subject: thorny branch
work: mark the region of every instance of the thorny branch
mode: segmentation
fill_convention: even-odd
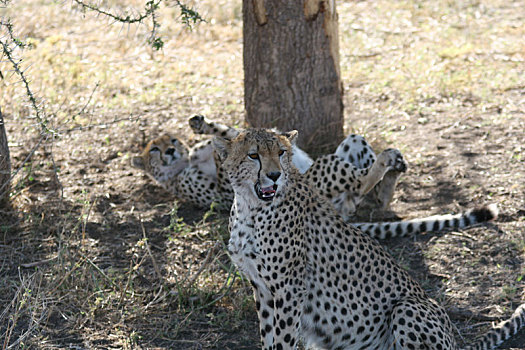
[[[92,4],[84,2],[83,0],[71,0],[76,4],[80,6],[83,10],[89,10],[108,17],[116,22],[127,24],[132,24],[143,23],[146,19],[150,18],[152,23],[151,33],[147,41],[151,46],[157,50],[161,50],[164,44],[162,39],[158,34],[160,24],[158,21],[158,17],[157,12],[163,2],[167,2],[167,0],[148,0],[145,5],[144,12],[134,16],[127,14],[116,14]],[[182,23],[191,28],[194,23],[201,22],[205,22],[198,12],[178,0],[175,0],[175,4],[180,10],[180,18]]]
[[[48,127],[49,120],[46,117],[44,112],[40,107],[38,102],[30,87],[29,82],[21,65],[23,60],[14,58],[14,50],[18,48],[22,49],[26,46],[14,35],[11,21],[2,19],[0,21],[0,28],[5,28],[6,36],[7,40],[0,38],[0,44],[2,47],[2,56],[5,56],[10,63],[14,71],[18,76],[22,82],[26,91],[26,94],[32,107],[35,112],[35,118],[41,129],[41,132],[45,134],[55,134],[55,131]]]
[[[190,8],[178,0],[176,0],[175,3],[179,8],[180,9],[181,21],[186,25],[191,28],[192,24],[196,24],[198,22],[206,22],[206,20],[202,17],[201,17],[199,13],[192,8]]]
[[[153,1],[153,0],[148,1],[146,4],[144,13],[133,17],[129,15],[122,16],[120,15],[114,14],[95,5],[86,3],[81,0],[73,0],[73,2],[80,6],[84,9],[93,11],[104,15],[118,22],[130,24],[138,23],[142,22],[153,14],[158,8],[162,0]]]

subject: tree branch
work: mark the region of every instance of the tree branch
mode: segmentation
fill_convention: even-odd
[[[87,3],[82,0],[71,0],[85,10],[89,10],[108,17],[117,22],[125,24],[134,24],[143,22],[147,19],[151,17],[152,25],[151,33],[147,41],[151,46],[157,50],[160,50],[164,44],[162,38],[157,34],[161,24],[158,22],[157,11],[162,3],[168,0],[149,0],[145,3],[144,12],[135,16],[127,15],[120,15],[116,14],[92,4]],[[178,0],[175,0],[175,4],[180,10],[181,22],[190,28],[198,22],[205,22],[205,19],[201,17],[199,13]]]
[[[6,28],[7,40],[0,39],[0,44],[3,54],[11,64],[15,73],[18,75],[23,84],[30,103],[35,112],[35,117],[41,128],[41,133],[54,135],[56,132],[48,127],[49,120],[46,117],[44,111],[40,109],[39,104],[29,85],[29,83],[21,66],[22,59],[14,59],[14,49],[18,47],[22,49],[26,46],[14,35],[12,25],[9,20],[2,19],[0,22],[0,27]],[[15,44],[14,48],[10,47],[10,43]]]

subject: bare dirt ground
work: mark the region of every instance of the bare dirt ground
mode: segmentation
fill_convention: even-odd
[[[168,130],[181,136],[191,144],[200,138],[191,135],[185,119],[196,112],[230,124],[243,124],[242,51],[240,3],[224,1],[199,1],[199,10],[209,20],[190,32],[177,22],[177,10],[163,7],[160,18],[166,47],[158,53],[144,45],[149,25],[123,27],[88,13],[83,14],[69,2],[19,1],[0,11],[11,18],[19,37],[33,47],[22,53],[34,91],[41,99],[57,137],[47,138],[38,148],[40,134],[24,92],[5,60],[0,61],[0,105],[5,116],[14,170],[21,169],[15,178],[10,207],[0,213],[0,343],[3,348],[142,349],[258,349],[257,321],[249,287],[229,261],[226,251],[228,234],[224,215],[176,203],[171,196],[129,165],[130,156],[138,153],[148,139]],[[497,203],[501,211],[498,221],[463,231],[388,240],[384,245],[433,297],[445,305],[458,329],[458,343],[468,344],[525,300],[525,169],[524,164],[525,122],[525,28],[523,18],[524,1],[339,1],[342,79],[345,86],[346,131],[362,134],[378,149],[398,147],[409,162],[409,171],[403,176],[392,207],[403,218],[457,212],[480,204]],[[525,349],[524,336],[508,346]],[[110,0],[111,9],[125,10]],[[130,4],[141,9],[139,1]]]

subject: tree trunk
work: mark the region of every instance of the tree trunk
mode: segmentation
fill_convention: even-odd
[[[11,169],[10,156],[8,145],[6,132],[2,113],[0,108],[0,207],[3,207],[5,203],[8,198],[11,173]]]
[[[244,75],[246,120],[252,127],[276,127],[284,132],[296,128],[299,132],[299,145],[314,156],[324,153],[333,152],[343,137],[343,115],[342,88],[340,77],[338,33],[338,20],[334,0],[243,0]]]

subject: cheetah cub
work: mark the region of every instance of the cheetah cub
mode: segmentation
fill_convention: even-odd
[[[277,134],[269,130],[247,129],[231,141],[216,137],[213,143],[222,160],[234,191],[234,201],[231,211],[229,224],[231,233],[229,248],[233,261],[252,283],[260,324],[263,349],[295,349],[301,340],[308,348],[325,349],[458,349],[452,324],[443,308],[427,296],[419,284],[412,279],[376,241],[342,220],[330,204],[295,168],[291,160],[291,151],[297,132]],[[496,327],[469,349],[492,349],[525,325],[525,303],[515,311],[511,318]]]

